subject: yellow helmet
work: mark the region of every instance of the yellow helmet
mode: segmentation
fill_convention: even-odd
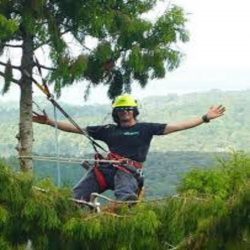
[[[112,105],[113,108],[122,107],[138,107],[137,100],[132,97],[132,96],[128,94],[125,94],[121,95],[115,98],[115,99]]]

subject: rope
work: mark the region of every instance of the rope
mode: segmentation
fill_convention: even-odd
[[[84,200],[80,200],[72,198],[68,199],[78,204],[86,206],[90,208],[95,209],[96,212],[99,213],[101,212],[100,205],[100,203],[96,202],[91,202],[93,201],[88,202]]]
[[[44,113],[44,109],[43,111],[40,106],[33,100],[32,101],[33,103],[36,107],[41,113]]]
[[[53,105],[70,121],[72,125],[76,128],[88,139],[89,139],[92,144],[92,145],[94,149],[96,153],[97,151],[97,147],[101,149],[105,152],[107,152],[107,150],[105,149],[99,144],[88,135],[86,131],[77,124],[73,118],[68,115],[62,108],[54,99],[52,95],[48,97],[48,101],[49,99]]]
[[[91,196],[90,200],[95,200],[93,199],[99,198],[103,199],[112,203],[121,204],[127,204],[144,203],[149,203],[153,202],[162,201],[169,199],[179,199],[186,200],[190,199],[191,200],[206,201],[206,199],[194,197],[192,198],[185,197],[181,197],[178,195],[173,195],[170,197],[165,197],[154,199],[147,200],[143,200],[127,201],[115,200],[103,195],[96,193],[92,193]]]
[[[91,200],[94,204],[96,202],[97,198],[99,198],[109,201],[110,203],[121,204],[134,204],[142,202],[139,200],[129,200],[127,201],[115,200],[103,195],[96,193],[91,193],[90,202]]]
[[[55,128],[55,147],[57,162],[57,183],[60,188],[61,182],[61,172],[60,168],[59,153],[60,148],[59,150],[58,134],[58,130],[57,117],[56,107],[54,105],[54,112]]]
[[[172,248],[169,248],[169,250],[175,250],[179,248],[180,247],[174,246],[171,244],[165,241],[164,244],[164,245],[168,245],[167,246]]]
[[[23,159],[32,159],[40,161],[56,162],[58,160],[63,163],[67,163],[80,164],[84,161],[95,163],[95,162],[100,163],[121,164],[120,163],[122,162],[114,160],[110,160],[100,159],[100,160],[89,158],[82,159],[76,158],[68,158],[58,157],[60,158],[54,157],[41,156],[37,156],[31,155],[33,156],[19,156],[16,158]]]
[[[118,214],[105,211],[102,211],[102,215],[106,215],[118,218],[131,218],[131,215],[118,215]],[[88,221],[93,219],[96,218],[100,217],[100,213],[97,213],[97,214],[89,216],[85,218],[84,217],[84,221]]]

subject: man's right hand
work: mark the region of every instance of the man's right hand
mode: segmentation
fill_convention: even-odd
[[[33,111],[32,121],[36,123],[45,124],[50,124],[49,122],[50,120],[45,112],[44,113],[43,115],[37,113]]]
[[[33,111],[33,115],[32,118],[33,122],[41,124],[46,124],[57,128],[63,131],[74,133],[82,134],[84,130],[87,134],[86,129],[82,128],[82,130],[81,130],[77,128],[73,125],[69,123],[59,121],[55,121],[49,118],[46,113],[47,112],[43,111],[43,114],[39,114]]]

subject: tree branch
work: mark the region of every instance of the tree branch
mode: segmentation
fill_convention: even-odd
[[[34,63],[35,66],[48,70],[53,71],[57,69],[55,68],[49,67],[42,65],[39,63]]]
[[[51,39],[48,39],[48,40],[42,43],[36,45],[33,49],[33,51],[34,51],[41,47],[45,45],[49,45],[49,42],[51,42]],[[61,31],[60,36],[61,36],[65,34],[71,30],[66,30],[62,32]]]
[[[21,67],[20,66],[16,66],[12,65],[10,66],[14,69],[20,70],[21,72]],[[3,62],[0,61],[0,65],[7,66],[7,64]]]
[[[3,44],[3,46],[15,48],[22,48],[22,45],[17,45],[7,44]]]
[[[91,49],[86,46],[87,45],[82,44],[82,41],[76,36],[73,37],[76,39],[76,40],[82,47],[91,52]]]
[[[11,81],[12,82],[20,86],[20,82],[16,79],[12,78]],[[5,74],[4,73],[0,71],[0,77],[1,75],[4,79],[5,78]]]

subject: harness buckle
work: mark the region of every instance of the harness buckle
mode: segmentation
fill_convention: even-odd
[[[139,168],[136,169],[136,174],[137,174],[139,178],[143,178],[144,176],[143,170]]]
[[[83,163],[82,161],[80,165],[85,169],[88,170],[90,170],[92,166],[91,165],[88,161],[83,161]]]

